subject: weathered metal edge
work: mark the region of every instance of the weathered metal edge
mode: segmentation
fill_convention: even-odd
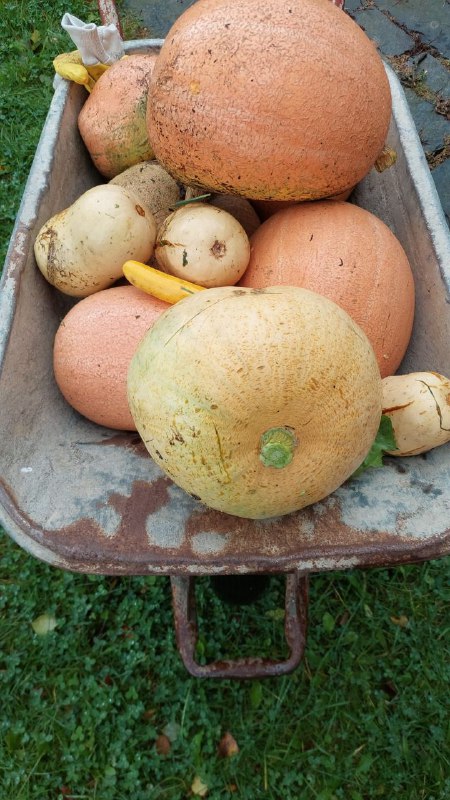
[[[59,132],[59,127],[68,97],[68,82],[62,81],[56,86],[26,183],[11,236],[0,282],[0,374],[2,369],[16,307],[21,273],[27,260],[15,258],[15,254],[23,256],[22,249],[26,243],[27,235],[35,223],[41,199],[46,189],[54,157],[54,151]],[[22,260],[23,267],[19,270],[17,264]]]
[[[427,228],[430,234],[437,257],[443,281],[450,297],[450,233],[437,190],[435,185],[404,93],[400,82],[394,71],[388,64],[384,63],[385,69],[389,80],[392,97],[392,111],[399,137],[412,181],[416,189],[418,202]]]
[[[0,487],[0,522],[8,531],[8,535],[24,550],[40,560],[67,571],[108,575],[159,575],[164,576],[189,575],[194,576],[224,574],[282,574],[290,572],[315,573],[356,568],[389,567],[439,558],[450,554],[450,530],[426,540],[411,539],[409,549],[405,551],[403,538],[390,546],[387,553],[384,541],[356,545],[351,554],[339,545],[323,548],[319,554],[313,545],[306,545],[301,556],[291,553],[281,556],[259,555],[247,559],[244,565],[239,556],[222,558],[220,565],[212,564],[207,560],[165,551],[159,555],[153,554],[152,560],[140,559],[131,564],[118,558],[113,560],[99,559],[92,569],[87,569],[83,552],[78,552],[75,558],[71,548],[62,546],[57,553],[42,542],[42,530],[31,527],[24,538],[23,522],[7,493]]]
[[[33,161],[30,169],[12,231],[0,281],[0,373],[1,373],[14,317],[21,274],[16,264],[19,260],[25,266],[25,259],[14,258],[14,254],[22,255],[22,249],[26,241],[27,234],[35,224],[41,199],[46,190],[53,163],[55,146],[59,135],[60,124],[69,95],[70,82],[56,76],[54,83],[54,92],[40,136]],[[163,39],[143,39],[124,42],[125,52],[152,49],[160,49]]]

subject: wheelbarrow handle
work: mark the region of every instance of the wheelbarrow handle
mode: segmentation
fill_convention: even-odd
[[[106,25],[111,24],[115,24],[116,27],[122,39],[123,39],[123,32],[118,12],[114,0],[98,0],[98,9],[102,23]]]
[[[195,656],[198,637],[198,630],[195,597],[195,577],[171,576],[172,597],[177,645],[186,669],[195,677],[249,679],[278,676],[292,672],[299,664],[302,659],[306,642],[308,595],[308,579],[306,575],[294,571],[286,576],[285,607],[285,636],[290,652],[288,658],[282,661],[252,657],[233,660],[221,660],[202,665],[197,662]]]

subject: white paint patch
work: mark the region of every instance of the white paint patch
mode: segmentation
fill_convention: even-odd
[[[398,464],[404,467],[406,472],[402,474],[397,471],[395,463],[390,462],[380,469],[370,469],[360,477],[348,482],[334,493],[341,503],[342,522],[364,533],[385,532],[399,536],[424,539],[444,533],[450,526],[450,445],[447,444],[430,451],[425,459],[418,456],[398,460]]]
[[[24,473],[29,473],[33,472],[33,468],[31,467],[22,467],[21,469],[20,467],[20,472],[26,474]]]
[[[178,487],[174,485],[168,487],[171,504],[171,511],[169,516],[166,506],[148,516],[146,524],[146,529],[150,546],[165,549],[177,549],[182,546],[185,538],[185,528],[187,520],[192,511],[194,501],[191,497]]]
[[[150,457],[133,451],[126,447],[103,444],[110,437],[114,438],[114,432],[92,425],[88,421],[74,415],[69,422],[70,409],[65,409],[63,414],[55,414],[52,419],[53,439],[51,451],[46,453],[45,444],[40,441],[31,441],[28,454],[29,461],[21,468],[14,460],[15,453],[11,453],[11,460],[4,472],[5,482],[13,487],[18,507],[26,515],[32,519],[36,527],[49,531],[56,531],[79,523],[80,519],[92,520],[98,524],[105,536],[112,537],[118,533],[121,516],[110,499],[111,495],[130,496],[135,481],[151,482],[161,477],[161,472]],[[35,426],[45,431],[48,421],[38,418]],[[36,412],[43,417],[46,410],[42,407]],[[170,517],[166,508],[166,525]],[[17,478],[18,474],[25,477],[19,482]],[[71,442],[67,437],[67,429],[71,434]],[[178,523],[173,522],[173,528],[178,529]]]
[[[207,575],[225,573],[225,566],[221,566],[216,564],[212,570],[211,565],[207,564],[204,565],[198,564],[196,565],[187,565],[186,570],[186,574],[199,575]],[[246,567],[237,569],[238,572],[246,573],[249,571]],[[169,566],[166,571],[170,573],[171,569]]]
[[[97,515],[96,520],[105,534],[109,537],[116,535],[119,529],[121,521],[121,516],[110,504],[102,504],[97,509]]]
[[[320,572],[334,570],[345,570],[355,568],[359,563],[359,559],[355,555],[350,557],[332,558],[320,558],[300,561],[296,568],[302,572]]]
[[[229,537],[225,534],[221,534],[214,532],[201,532],[193,536],[191,543],[193,551],[198,555],[209,555],[220,554],[226,548],[227,542]]]

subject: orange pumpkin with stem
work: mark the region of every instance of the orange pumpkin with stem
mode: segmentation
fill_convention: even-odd
[[[250,199],[306,200],[332,196],[355,186],[371,168],[385,144],[391,112],[391,98],[387,76],[375,46],[355,22],[328,0],[306,0],[290,3],[279,0],[242,0],[238,4],[223,0],[199,0],[178,18],[165,39],[151,78],[147,116],[149,135],[157,159],[172,175],[185,184],[205,186],[211,190],[238,194]]]

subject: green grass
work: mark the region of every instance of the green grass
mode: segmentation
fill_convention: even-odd
[[[450,674],[448,658],[448,570],[444,561],[406,567],[313,576],[311,583],[310,627],[305,662],[290,676],[262,681],[237,682],[193,679],[185,671],[175,646],[168,579],[92,577],[62,572],[33,559],[4,537],[1,544],[0,656],[0,797],[23,800],[72,797],[93,800],[176,800],[188,797],[196,775],[209,787],[208,798],[355,800],[398,797],[404,800],[447,800],[450,794],[448,689]],[[198,657],[202,660],[229,654],[283,654],[281,613],[283,581],[275,577],[261,600],[249,607],[230,607],[216,599],[206,578],[198,581],[201,638]],[[230,731],[241,748],[232,758],[219,758],[216,747],[225,731]],[[43,613],[56,617],[56,629],[46,635],[36,635],[31,623]],[[172,743],[167,755],[157,753],[156,741],[163,733]]]
[[[304,662],[291,676],[263,681],[235,682],[192,679],[184,669],[175,645],[168,579],[92,577],[63,572],[35,560],[0,533],[0,799],[5,800],[65,800],[180,800],[194,796],[191,787],[197,775],[208,788],[209,799],[276,800],[447,800],[450,796],[449,734],[449,559],[401,568],[328,574],[312,577],[307,653]],[[3,254],[5,250],[52,92],[52,58],[72,46],[60,29],[60,18],[68,8],[64,2],[2,0],[0,18],[1,175],[0,209]],[[203,661],[224,655],[283,655],[282,606],[283,579],[273,579],[263,599],[251,607],[227,607],[212,594],[207,578],[197,581],[201,626],[198,656]],[[227,730],[238,742],[239,753],[231,758],[220,758],[216,747]],[[84,19],[98,22],[95,4],[72,0],[69,10]],[[32,624],[42,613],[54,616],[57,628],[45,635],[35,633]],[[165,756],[157,742],[171,745]]]
[[[19,203],[52,95],[54,71],[52,61],[58,53],[75,49],[75,45],[61,27],[61,19],[66,10],[85,21],[101,24],[96,3],[85,0],[71,0],[70,4],[61,0],[0,0],[0,268],[4,261],[7,246]],[[126,38],[132,38],[139,29],[128,15],[124,18]],[[116,2],[119,9],[122,3]]]

